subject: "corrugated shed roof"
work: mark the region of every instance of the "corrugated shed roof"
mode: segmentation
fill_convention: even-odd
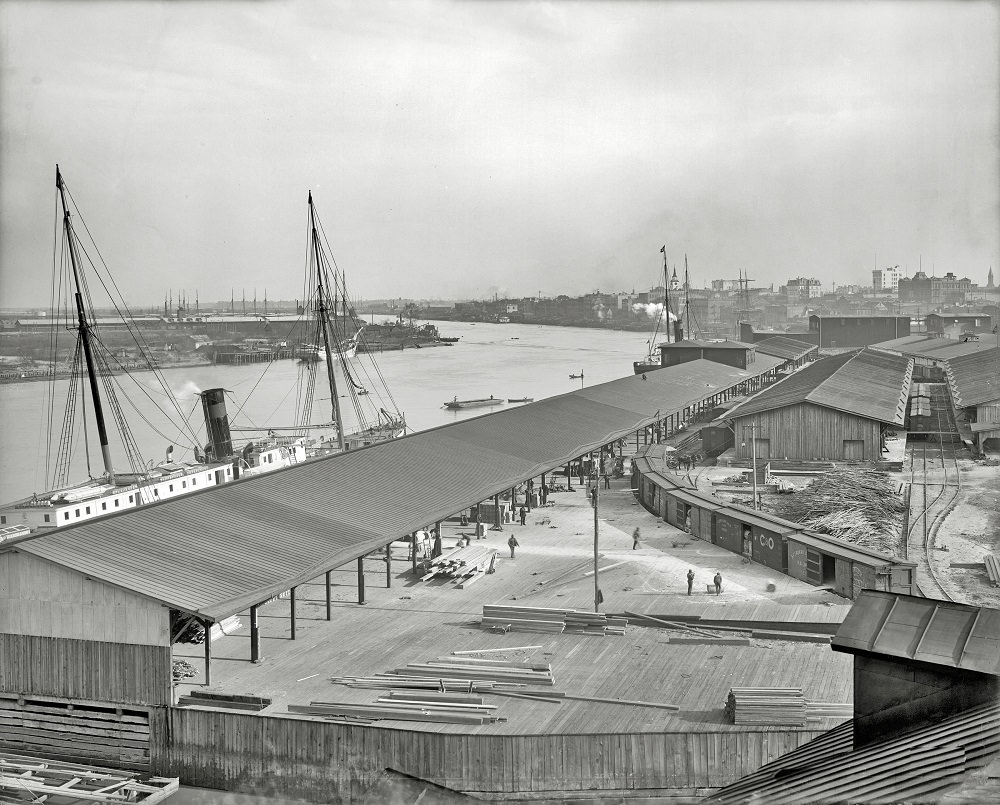
[[[46,532],[16,547],[92,577],[208,618],[225,617],[382,546],[389,542],[632,432],[661,417],[774,367],[779,362],[769,358],[750,371],[701,359],[650,373],[646,380],[634,375],[538,402],[474,418],[341,455],[332,456],[79,525]]]
[[[708,348],[713,349],[732,349],[753,350],[756,345],[733,340],[721,340],[717,341],[701,339],[686,339],[681,341],[660,344],[660,350],[666,349],[670,350],[679,349],[697,348],[702,349]]]
[[[817,345],[786,336],[775,336],[756,342],[755,346],[758,354],[764,354],[789,360],[796,360],[818,350]]]
[[[935,337],[922,334],[916,334],[873,344],[870,348],[878,351],[897,352],[903,355],[938,360],[949,360],[954,358],[973,354],[995,348],[996,344],[990,336],[983,335],[981,340],[962,341],[940,336]]]
[[[728,412],[724,418],[731,419],[802,403],[808,403],[841,411],[874,420],[901,426],[904,421],[912,371],[912,359],[865,350],[820,359],[802,368]]]
[[[863,590],[832,641],[833,649],[850,653],[862,651],[985,673],[1000,676],[1000,610],[872,590]]]
[[[857,803],[922,802],[960,783],[967,774],[985,765],[1000,747],[1000,704],[993,703],[971,709],[936,723],[853,751],[853,722],[847,722],[706,798],[703,802],[730,805],[741,803]]]
[[[1000,401],[1000,349],[994,347],[991,349],[950,359],[947,364],[946,371],[952,395],[957,406],[961,408],[977,405],[982,403]]]

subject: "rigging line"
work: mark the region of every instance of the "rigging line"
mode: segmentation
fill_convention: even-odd
[[[131,380],[139,390],[150,402],[153,406],[167,421],[171,421],[171,417],[159,404],[150,393],[148,388],[141,383],[126,369],[122,365],[112,353],[111,357],[124,376]],[[179,414],[181,423],[178,427],[178,434],[188,439],[191,445],[197,445],[200,440],[196,431],[191,427],[186,433],[184,429],[188,424],[190,414],[186,418],[175,395],[171,391],[168,398],[174,405],[175,412]],[[124,395],[133,410],[160,436],[172,442],[178,441],[176,438],[170,439],[160,432],[135,404],[126,392]],[[94,339],[107,351],[107,346],[99,339]],[[124,394],[125,388],[119,383],[119,388]]]
[[[89,254],[77,238],[78,245],[97,275],[116,312],[125,325],[127,331],[143,356],[149,355],[150,350],[149,346],[134,323],[133,315],[111,272],[76,203],[69,188],[64,185],[66,191],[90,241],[115,292],[112,294]],[[160,369],[147,359],[147,365],[157,379],[165,395],[170,400],[175,411],[179,416],[183,417],[183,413]],[[92,305],[88,288],[88,302]],[[122,307],[117,304],[120,298]]]
[[[58,308],[59,287],[61,287],[61,269],[60,247],[62,239],[60,235],[58,189],[53,200],[54,207],[53,214],[53,243],[51,277],[49,292],[49,313],[51,321],[58,322],[57,314]],[[50,477],[52,445],[52,438],[54,419],[56,376],[53,371],[46,385],[46,408],[47,412],[45,434],[46,441],[44,478],[47,482]],[[58,354],[58,326],[51,326],[49,333],[49,356],[54,370],[57,364]],[[41,433],[39,432],[37,446],[40,452]]]

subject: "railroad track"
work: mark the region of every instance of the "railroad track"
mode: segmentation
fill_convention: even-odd
[[[939,385],[932,388],[931,409],[932,430],[927,441],[921,441],[908,437],[907,449],[911,475],[909,524],[905,541],[906,559],[917,563],[917,588],[922,596],[953,601],[952,596],[943,588],[935,564],[935,539],[941,525],[953,508],[961,491],[961,480],[955,447],[952,443],[952,434],[956,433],[947,390]]]

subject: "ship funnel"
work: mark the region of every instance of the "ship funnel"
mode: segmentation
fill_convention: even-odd
[[[225,398],[225,390],[221,388],[213,388],[200,393],[209,442],[206,446],[206,452],[208,460],[221,461],[231,458],[233,449]]]

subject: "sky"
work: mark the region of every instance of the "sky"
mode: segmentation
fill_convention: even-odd
[[[686,254],[693,288],[745,271],[759,288],[804,275],[832,285],[869,284],[875,265],[962,275],[984,285],[990,265],[1000,275],[1000,3],[952,0],[696,2],[337,2],[333,0],[216,0],[69,2],[0,0],[0,307],[45,306],[52,272],[56,162],[110,271],[132,307],[161,305],[167,293],[201,299],[301,299],[307,239],[307,192],[311,190],[326,234],[353,298],[475,298],[645,290],[662,275],[661,245],[682,274]]]

